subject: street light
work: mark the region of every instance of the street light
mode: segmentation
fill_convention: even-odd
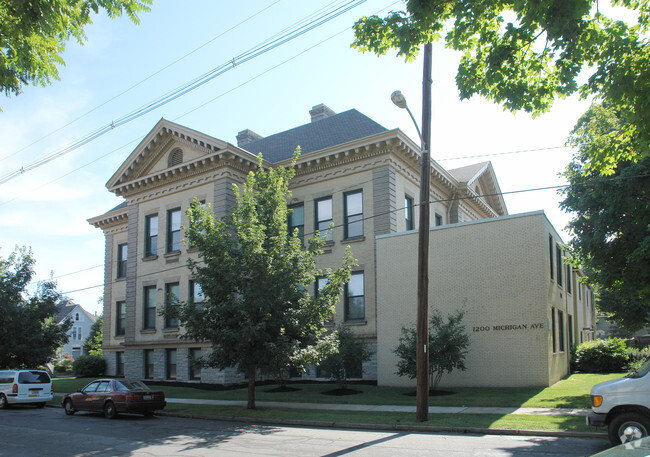
[[[428,146],[402,93],[398,90],[391,93],[391,99],[395,105],[402,109],[406,109],[413,122],[421,141],[421,149],[422,157],[420,183],[420,206],[418,250],[417,319],[416,323],[417,367],[417,385],[416,420],[421,422],[428,421],[429,370],[428,355],[428,274],[430,213],[429,209],[430,167],[430,157]],[[430,137],[430,109],[427,116],[426,105],[423,103],[423,124],[426,129],[428,121],[428,137]],[[426,86],[422,92],[425,94]],[[426,101],[427,97],[422,97]]]

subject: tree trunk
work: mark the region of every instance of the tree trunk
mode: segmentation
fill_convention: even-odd
[[[255,366],[249,367],[248,380],[248,396],[247,409],[256,409],[255,402],[255,380],[256,370]]]

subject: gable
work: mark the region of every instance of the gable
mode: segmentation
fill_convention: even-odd
[[[164,119],[161,119],[127,158],[116,172],[105,185],[112,191],[128,182],[136,181],[144,177],[167,170],[171,172],[178,168],[210,156],[227,148],[228,143]]]

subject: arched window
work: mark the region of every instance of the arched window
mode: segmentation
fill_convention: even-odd
[[[172,167],[181,164],[183,161],[183,153],[181,149],[178,148],[173,150],[170,154],[168,158],[168,167]]]
[[[75,318],[76,321],[79,321],[79,313],[76,313]]]

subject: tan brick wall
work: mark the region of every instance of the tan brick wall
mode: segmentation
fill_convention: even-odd
[[[459,309],[465,310],[464,322],[471,344],[466,360],[467,370],[443,375],[441,386],[543,386],[551,384],[567,373],[567,353],[551,354],[550,306],[565,306],[557,286],[550,283],[548,267],[548,235],[558,236],[542,212],[538,212],[436,228],[430,231],[429,287],[430,308],[439,310],[445,315]],[[416,278],[417,233],[381,237],[377,238],[378,330],[378,381],[380,385],[415,385],[415,381],[395,375],[397,359],[392,350],[397,345],[401,327],[415,323],[417,288]]]

